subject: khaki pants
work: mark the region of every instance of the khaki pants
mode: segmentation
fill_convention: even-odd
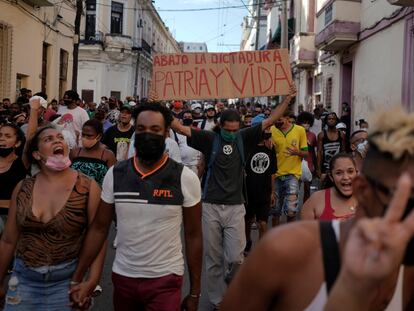
[[[243,204],[235,205],[223,205],[203,203],[203,232],[205,256],[205,263],[207,283],[207,291],[210,302],[214,305],[219,305],[227,287],[225,280],[229,275],[233,275],[235,269],[243,262],[244,258],[243,252],[246,244],[244,214],[245,216],[245,208]]]

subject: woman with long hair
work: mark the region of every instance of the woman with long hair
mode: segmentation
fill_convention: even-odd
[[[14,189],[10,204],[8,219],[0,243],[0,301],[4,294],[3,284],[7,268],[14,256],[14,265],[5,300],[5,311],[22,310],[72,310],[68,292],[71,286],[76,285],[71,280],[88,226],[92,223],[99,203],[100,189],[94,180],[70,168],[69,149],[61,132],[50,126],[38,129],[28,146],[28,162],[37,164],[40,170],[34,177],[24,179]],[[88,278],[78,290],[90,293],[98,283],[103,266],[106,244],[100,254],[91,266]],[[75,295],[83,293],[72,293]]]
[[[301,214],[301,220],[308,220],[315,219],[324,220],[331,220],[335,219],[344,220],[354,217],[357,206],[357,201],[353,194],[352,181],[357,175],[356,165],[352,155],[344,153],[339,153],[332,158],[330,162],[330,167],[328,173],[328,180],[324,190],[321,190],[313,193],[303,206]]]

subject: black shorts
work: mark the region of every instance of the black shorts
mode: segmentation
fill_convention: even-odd
[[[251,200],[246,205],[246,219],[253,219],[256,215],[256,220],[258,221],[262,221],[267,222],[269,216],[270,206],[270,201],[265,202],[265,201],[260,202]]]

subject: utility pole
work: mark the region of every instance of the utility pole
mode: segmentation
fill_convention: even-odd
[[[77,90],[78,67],[79,46],[80,38],[80,27],[81,17],[83,9],[83,0],[76,0],[76,6],[75,29],[74,41],[73,52],[73,58],[72,79],[72,90],[78,91]]]
[[[288,48],[288,27],[287,8],[287,0],[283,0],[282,3],[281,22],[281,48]]]
[[[259,43],[260,25],[261,10],[260,1],[262,0],[256,0],[257,2],[257,8],[256,25],[256,31],[255,50],[259,50]]]

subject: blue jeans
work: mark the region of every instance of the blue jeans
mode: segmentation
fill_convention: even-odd
[[[9,281],[9,287],[6,295],[4,311],[68,311],[73,309],[69,306],[70,302],[68,291],[70,287],[70,281],[77,265],[77,259],[54,266],[45,266],[33,268],[27,267],[20,258],[15,258],[13,272]]]
[[[299,211],[298,205],[299,189],[299,181],[295,175],[284,175],[276,178],[276,184],[277,202],[275,208],[272,209],[270,213],[273,216],[281,216],[282,210],[285,215],[290,217],[294,217]]]

